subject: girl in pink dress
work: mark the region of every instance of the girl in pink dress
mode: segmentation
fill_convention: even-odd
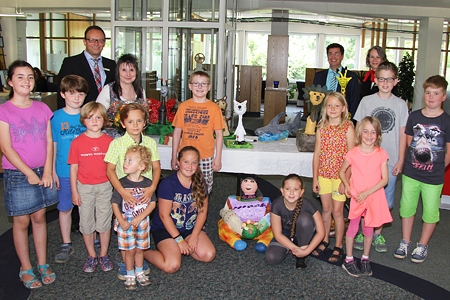
[[[388,156],[385,150],[380,148],[381,140],[381,126],[380,121],[375,117],[369,116],[360,121],[356,128],[356,147],[349,151],[345,157],[342,167],[339,174],[345,188],[346,195],[351,198],[349,215],[350,223],[346,235],[346,258],[342,266],[350,276],[358,277],[362,275],[367,276],[372,276],[372,271],[370,265],[369,256],[374,228],[378,227],[386,223],[392,222],[392,217],[389,210],[384,191],[384,187],[388,182]],[[364,246],[363,255],[361,259],[361,268],[358,267],[352,253],[353,249],[354,239],[357,233],[361,217],[364,217],[365,221],[362,230],[364,237]],[[349,167],[351,167],[351,175],[349,184],[346,172]]]

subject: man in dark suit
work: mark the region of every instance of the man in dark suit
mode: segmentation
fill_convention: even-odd
[[[316,73],[314,79],[313,83],[315,86],[320,84],[322,86],[326,85],[328,90],[334,91],[341,92],[341,87],[335,78],[336,74],[339,76],[339,71],[344,73],[344,68],[340,65],[344,57],[344,49],[342,45],[335,43],[333,43],[327,46],[327,54],[329,65],[328,69]],[[346,98],[348,105],[349,111],[353,119],[353,117],[356,111],[360,101],[360,85],[356,73],[347,70],[347,76],[352,78],[348,83],[346,90]]]
[[[115,75],[116,63],[112,60],[101,56],[101,53],[105,44],[105,34],[102,28],[98,26],[89,26],[85,31],[85,33],[83,42],[86,49],[80,54],[70,57],[65,58],[61,67],[58,77],[60,83],[64,76],[72,74],[78,75],[84,78],[88,83],[89,87],[89,91],[84,103],[95,101],[102,87],[106,84],[115,80]],[[64,107],[65,103],[59,92],[59,83],[58,86],[57,103],[58,109]],[[94,76],[96,60],[97,58],[98,70],[100,74],[100,79],[97,86]]]

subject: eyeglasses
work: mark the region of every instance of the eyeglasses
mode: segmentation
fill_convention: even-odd
[[[192,85],[196,87],[203,86],[201,87],[205,87],[209,85],[209,83],[205,82],[200,82],[202,83],[198,82],[191,82]]]
[[[100,44],[105,44],[105,41],[107,40],[103,39],[95,39],[91,38],[89,39],[87,38],[85,39],[88,43],[93,44],[97,43]]]
[[[385,82],[385,81],[390,83],[394,82],[395,78],[389,77],[391,78],[377,77],[378,81],[381,82]]]

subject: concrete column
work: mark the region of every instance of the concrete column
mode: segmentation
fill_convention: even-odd
[[[289,23],[288,20],[283,20],[284,18],[288,19],[289,17],[289,11],[287,10],[274,10],[276,9],[272,10],[272,18],[274,19],[271,24],[271,35],[288,35],[288,27]]]
[[[0,22],[2,31],[1,34],[3,38],[4,45],[3,49],[5,56],[6,67],[18,58],[18,51],[17,38],[18,40],[16,21],[16,17],[1,17]],[[1,7],[0,10],[1,13],[8,13],[15,14],[15,8]]]
[[[412,109],[415,110],[420,109],[423,105],[423,90],[422,86],[424,81],[429,77],[440,73],[440,69],[441,48],[443,31],[443,18],[426,18],[420,19],[420,23],[418,39],[418,53],[416,71],[414,90],[414,96]]]

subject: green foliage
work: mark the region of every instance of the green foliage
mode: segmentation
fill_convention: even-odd
[[[408,52],[407,52],[399,64],[399,80],[398,87],[399,97],[409,102],[413,102],[414,88],[413,86],[415,74],[414,70],[415,66],[412,58]]]
[[[297,85],[295,84],[294,84],[287,90],[288,98],[289,99],[291,100],[295,98],[295,92],[298,91]],[[297,100],[296,98],[295,100]]]

